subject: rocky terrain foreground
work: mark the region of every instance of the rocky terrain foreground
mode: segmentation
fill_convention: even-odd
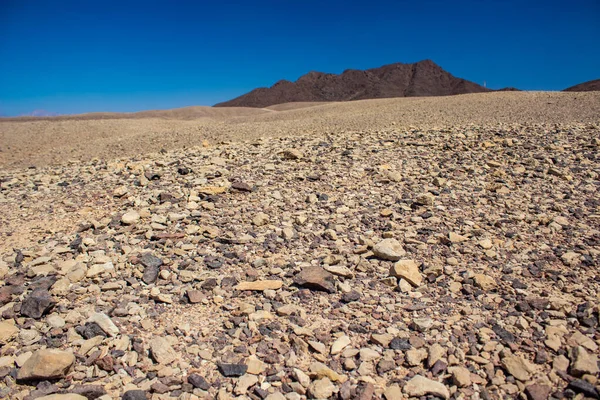
[[[388,125],[380,129],[341,129],[294,136],[274,132],[272,137],[201,145],[124,158],[104,158],[49,166],[0,168],[0,397],[8,399],[266,399],[270,400],[333,399],[599,399],[600,125],[599,115],[581,108],[565,114],[562,122],[545,123],[543,115],[535,122],[452,124],[436,127]]]

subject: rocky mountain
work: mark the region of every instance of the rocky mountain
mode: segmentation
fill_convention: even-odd
[[[424,60],[410,64],[397,63],[366,70],[347,70],[340,74],[323,73],[314,71],[302,76],[295,82],[281,80],[269,88],[259,88],[232,100],[216,104],[216,107],[242,106],[247,107],[266,107],[271,105],[292,102],[333,101],[346,101],[379,98],[429,96],[441,96],[492,91],[482,86],[464,79],[455,77],[430,60]]]
[[[562,91],[570,92],[574,92],[595,91],[600,91],[600,79],[595,79],[597,80],[593,80],[581,83],[565,89]]]

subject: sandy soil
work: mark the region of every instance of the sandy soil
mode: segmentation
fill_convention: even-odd
[[[309,107],[302,103],[275,106],[268,109],[191,107],[184,109],[119,115],[101,114],[66,118],[62,117],[39,120],[0,120],[0,167],[9,168],[65,163],[71,160],[111,159],[198,145],[206,140],[212,143],[224,141],[251,140],[261,137],[325,133],[352,130],[378,130],[392,127],[403,128],[411,127],[432,128],[458,125],[596,122],[600,113],[600,92],[578,93],[543,92],[502,92],[443,97],[385,99],[338,103],[308,103]]]

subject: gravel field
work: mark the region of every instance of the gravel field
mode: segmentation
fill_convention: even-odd
[[[600,399],[599,366],[600,320],[600,92],[577,93],[503,92],[436,98],[406,98],[309,105],[286,105],[222,116],[205,109],[197,119],[184,112],[139,118],[1,121],[0,129],[0,398],[61,400],[216,399],[287,400],[318,399]]]

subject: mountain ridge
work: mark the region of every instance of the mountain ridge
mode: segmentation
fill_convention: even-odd
[[[411,64],[398,63],[388,64],[380,67],[363,70],[347,69],[339,74],[311,71],[301,76],[294,82],[283,79],[278,81],[270,87],[257,88],[245,94],[228,101],[215,104],[215,107],[229,107],[233,106],[256,107],[262,108],[281,103],[307,101],[346,101],[381,98],[430,96],[439,96],[472,93],[487,92],[493,91],[475,83],[452,75],[431,60],[427,59]]]

